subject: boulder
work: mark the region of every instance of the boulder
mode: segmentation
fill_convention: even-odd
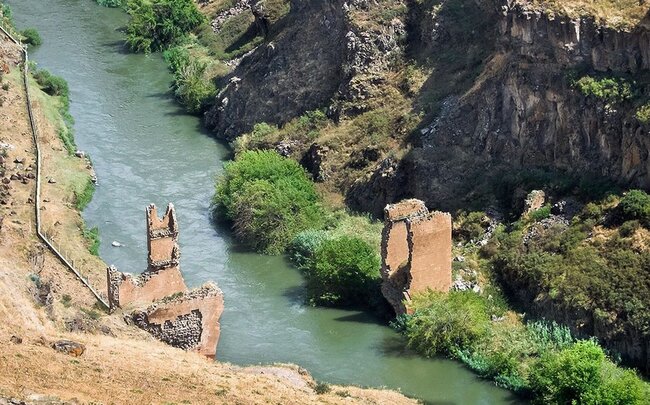
[[[52,343],[52,348],[57,351],[63,353],[70,355],[74,357],[78,357],[82,355],[85,351],[85,345],[73,341],[65,340],[60,340]]]

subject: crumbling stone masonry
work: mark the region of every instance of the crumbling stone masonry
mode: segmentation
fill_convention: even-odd
[[[194,350],[207,356],[214,356],[220,332],[219,320],[223,309],[223,293],[214,283],[208,283],[193,291],[188,291],[180,270],[180,250],[177,242],[178,236],[178,226],[173,205],[169,204],[166,212],[162,219],[158,217],[156,207],[152,204],[146,209],[148,258],[148,266],[145,272],[136,277],[129,274],[122,273],[112,266],[107,269],[107,278],[110,308],[114,310],[119,307],[140,307],[145,304],[153,304],[144,309],[137,309],[129,317],[136,325],[152,334],[156,338],[173,346],[188,350]]]
[[[156,338],[172,346],[188,350],[194,349],[207,356],[214,356],[220,333],[219,320],[223,307],[223,295],[220,289],[213,283],[207,283],[200,288],[180,296],[168,298],[158,301],[143,311],[136,311],[130,316],[136,325],[152,334]]]
[[[151,302],[176,293],[186,292],[187,288],[182,277],[179,264],[180,254],[177,242],[178,234],[178,225],[173,204],[169,204],[166,212],[162,219],[158,219],[156,206],[152,204],[146,208],[148,259],[148,269],[143,273],[136,277],[126,273],[122,273],[112,266],[108,270],[108,286],[109,304],[112,308]]]
[[[450,213],[430,212],[421,200],[411,199],[385,207],[385,223],[382,235],[382,290],[383,294],[395,310],[396,314],[408,313],[408,303],[413,294],[430,289],[436,291],[448,291],[452,284],[451,268],[452,256],[452,223]]]

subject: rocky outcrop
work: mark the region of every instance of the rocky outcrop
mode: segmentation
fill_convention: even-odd
[[[215,107],[206,113],[205,121],[219,136],[230,139],[250,130],[255,123],[262,122],[281,123],[308,110],[319,108],[327,104],[334,95],[344,76],[342,65],[345,54],[345,20],[342,7],[343,0],[293,0],[285,29],[273,36],[251,54],[244,58],[231,75],[228,83],[218,96]]]
[[[383,79],[386,67],[399,51],[399,39],[405,35],[405,25],[397,18],[386,26],[368,27],[355,24],[352,14],[379,8],[375,3],[366,1],[322,0],[292,0],[289,14],[283,18],[282,29],[266,33],[267,42],[245,57],[224,83],[224,87],[217,97],[216,104],[205,116],[205,122],[218,136],[229,139],[251,130],[255,123],[264,122],[281,124],[308,111],[331,105],[330,115],[335,116],[363,111],[365,103],[377,91],[377,86]],[[263,21],[263,8],[252,6],[259,21]]]
[[[392,306],[398,315],[408,312],[408,304],[413,294],[428,290],[448,292],[452,284],[451,272],[452,234],[451,216],[447,213],[429,212],[423,201],[412,199],[403,201],[397,204],[389,205],[385,208],[385,223],[382,235],[382,293]]]
[[[180,251],[177,241],[179,230],[173,205],[169,204],[166,212],[162,219],[158,217],[156,208],[152,203],[146,210],[148,257],[148,269],[136,277],[119,272],[113,265],[107,269],[108,294],[111,311],[128,306],[138,306],[154,302],[148,308],[135,310],[131,315],[127,315],[126,319],[152,334],[156,338],[172,346],[188,350],[193,350],[210,357],[215,355],[220,332],[219,320],[224,308],[223,295],[220,289],[213,283],[208,283],[198,289],[188,291],[180,270]]]

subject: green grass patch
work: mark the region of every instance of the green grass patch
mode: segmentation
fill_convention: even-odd
[[[85,186],[81,192],[76,192],[76,190],[74,194],[75,198],[75,205],[78,211],[83,211],[86,206],[90,203],[93,197],[96,188],[94,184],[91,179],[88,179]]]
[[[95,227],[88,229],[84,225],[82,229],[82,236],[87,240],[88,244],[88,250],[92,255],[99,256],[100,239],[99,236],[99,228]]]

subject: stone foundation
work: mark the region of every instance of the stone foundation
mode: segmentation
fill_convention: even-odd
[[[413,294],[429,290],[448,292],[452,284],[451,270],[452,228],[451,216],[447,213],[437,212],[429,212],[424,203],[419,200],[412,199],[403,201],[397,204],[389,205],[385,208],[385,224],[382,236],[382,292],[398,315],[408,312],[407,304]]]
[[[110,309],[114,310],[118,308],[136,307],[152,303],[148,308],[134,311],[130,317],[136,325],[152,334],[156,338],[175,347],[196,351],[207,356],[214,356],[220,332],[219,320],[224,307],[222,291],[213,283],[209,283],[196,290],[188,291],[180,269],[180,250],[177,242],[178,234],[178,226],[173,205],[169,204],[165,214],[161,220],[158,216],[156,207],[152,204],[146,210],[148,259],[148,269],[138,276],[123,273],[113,266],[107,268],[107,278]]]
[[[220,289],[213,283],[208,283],[199,289],[175,298],[160,300],[143,311],[137,311],[132,314],[132,320],[136,325],[152,334],[156,338],[172,346],[188,350],[194,350],[204,355],[214,357],[220,333],[219,319],[223,309],[223,295]]]

